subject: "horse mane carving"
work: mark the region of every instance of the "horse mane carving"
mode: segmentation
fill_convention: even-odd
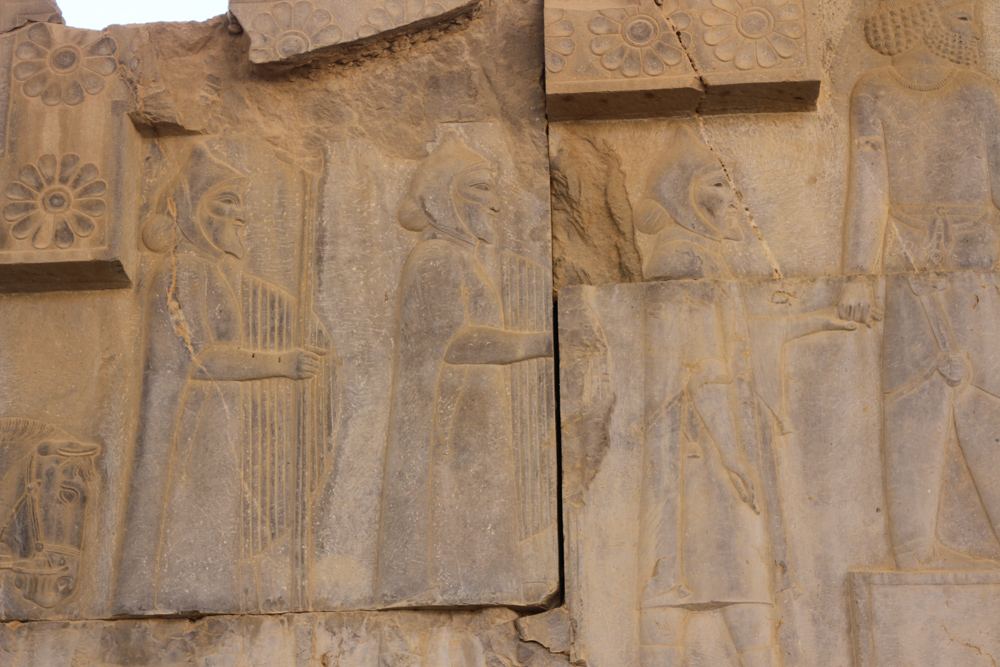
[[[22,598],[44,608],[53,608],[73,594],[77,587],[86,511],[95,474],[94,460],[101,450],[99,445],[81,442],[57,427],[36,420],[0,418],[0,450],[7,466],[0,483],[0,575],[11,572],[14,587],[18,589]]]

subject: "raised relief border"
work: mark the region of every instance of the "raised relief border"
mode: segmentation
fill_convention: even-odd
[[[814,108],[820,87],[818,57],[810,37],[815,31],[810,0],[676,0],[627,2],[608,0],[606,6],[582,9],[572,0],[546,0],[545,33],[548,109],[553,120],[628,118],[674,115],[695,111],[800,111]]]
[[[251,42],[249,54],[250,61],[256,64],[305,62],[318,52],[334,50],[383,36],[387,37],[416,30],[466,14],[479,5],[480,0],[280,0],[230,0],[230,10],[249,35]]]
[[[940,665],[992,664],[1000,654],[1000,641],[995,632],[995,619],[1000,611],[1000,572],[941,572],[855,572],[850,574],[851,608],[856,667],[893,667],[897,665],[911,665],[915,667],[936,667]]]

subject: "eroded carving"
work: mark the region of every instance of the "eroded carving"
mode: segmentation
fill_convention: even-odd
[[[444,21],[471,12],[481,0],[353,0],[349,2],[337,0],[230,0],[230,10],[251,37],[250,61],[258,64],[303,62],[316,53],[340,52],[371,38],[381,35],[393,37],[409,29],[415,31],[432,25],[435,20]]]
[[[308,552],[312,496],[331,458],[335,417],[335,361],[332,343],[311,310],[312,269],[304,259],[297,297],[246,272],[227,273],[224,262],[245,258],[243,189],[246,177],[203,145],[197,146],[161,193],[155,217],[144,227],[143,241],[150,250],[162,256],[149,282],[144,391],[120,552],[114,608],[121,613],[191,610],[262,609],[266,599],[285,598],[298,609],[309,601]]]
[[[981,37],[975,4],[928,0],[880,2],[866,19],[865,33],[871,48],[893,58],[891,65],[868,72],[857,82],[852,96],[850,185],[847,206],[844,271],[862,277],[848,282],[840,299],[842,315],[869,325],[884,318],[884,342],[882,363],[885,477],[892,544],[899,569],[944,569],[999,566],[940,544],[938,518],[949,446],[956,442],[971,475],[982,507],[994,527],[1000,526],[1000,494],[993,473],[999,463],[992,427],[1000,417],[1000,381],[995,370],[994,337],[1000,311],[994,276],[976,273],[994,270],[1000,257],[996,174],[1000,164],[1000,90],[992,80],[967,68],[978,60]],[[875,294],[865,274],[885,274],[885,301]]]
[[[91,33],[80,31],[68,40],[63,42],[57,41],[47,24],[39,23],[28,29],[25,39],[18,44],[15,53],[17,62],[13,70],[14,78],[23,83],[21,90],[28,98],[39,98],[47,106],[67,105],[74,106],[81,104],[88,95],[96,95],[105,89],[107,78],[117,70],[117,62],[114,56],[117,49],[116,42],[106,36],[90,42]]]
[[[78,586],[88,507],[96,479],[94,460],[101,452],[100,446],[80,441],[54,426],[26,419],[0,419],[0,449],[10,466],[0,481],[0,573],[5,575],[1,585],[13,585],[23,598],[42,608],[54,608],[74,594]]]
[[[445,11],[444,6],[437,2],[426,0],[385,0],[384,6],[371,9],[366,16],[367,22],[358,27],[358,38],[370,37],[379,33],[386,32],[403,25],[438,15]]]
[[[567,64],[566,57],[571,55],[576,51],[577,45],[575,40],[576,28],[572,21],[566,19],[566,11],[559,9],[548,10],[546,15],[545,44],[545,60],[548,71],[558,73],[564,70]]]
[[[99,178],[101,170],[93,163],[81,163],[81,158],[75,154],[66,154],[58,158],[52,154],[45,154],[34,164],[24,165],[17,173],[17,179],[6,186],[4,193],[10,202],[3,208],[2,216],[10,225],[13,238],[23,241],[30,238],[33,247],[40,250],[52,247],[64,249],[73,247],[77,239],[91,237],[108,209],[104,197],[107,192],[107,183]]]
[[[315,7],[314,3],[307,0],[300,0],[296,2],[278,2],[266,12],[256,15],[252,21],[250,34],[252,39],[251,57],[258,62],[287,59],[306,53],[315,48],[340,43],[344,34],[341,27],[333,23],[333,15],[325,9]]]
[[[531,388],[532,378],[508,378],[505,366],[552,357],[553,340],[542,313],[529,302],[507,302],[478,257],[476,249],[496,242],[495,216],[500,212],[494,164],[466,145],[456,133],[449,133],[415,172],[397,219],[407,229],[422,235],[403,268],[398,306],[398,332],[380,521],[376,597],[381,605],[409,606],[508,602],[525,598],[522,589],[521,540],[554,523],[553,488],[544,500],[524,487],[539,484],[551,462],[530,461],[539,468],[523,470],[520,485],[518,474],[524,457],[536,457],[548,435],[549,426],[536,426],[526,411],[544,395],[544,388]],[[527,261],[511,260],[506,267],[513,297],[522,291],[513,279],[526,280],[525,292],[539,294],[540,278],[528,269]],[[521,400],[517,435],[512,432],[511,412]],[[531,392],[513,398],[510,387]],[[528,515],[517,515],[518,502]]]

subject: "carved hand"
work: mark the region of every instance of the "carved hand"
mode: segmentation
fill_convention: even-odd
[[[290,351],[286,375],[290,378],[296,380],[305,380],[313,378],[319,372],[321,361],[321,356],[326,354],[325,350],[318,348],[298,348]]]
[[[873,322],[881,320],[883,314],[876,308],[873,288],[866,282],[851,282],[846,283],[841,293],[838,308],[840,318],[862,324],[870,327]]]
[[[724,464],[729,474],[730,480],[743,502],[748,504],[756,514],[761,514],[757,506],[755,487],[748,473],[743,465],[735,462],[725,462]]]
[[[816,333],[827,331],[855,331],[858,327],[858,322],[848,319],[842,319],[839,315],[839,310],[836,306],[796,316],[790,319],[787,339],[792,340],[804,337]]]

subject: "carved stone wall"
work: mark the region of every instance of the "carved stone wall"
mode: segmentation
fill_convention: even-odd
[[[886,667],[996,664],[997,652],[1000,399],[1000,226],[1000,8],[985,0],[439,0],[231,2],[230,14],[204,23],[113,26],[99,33],[65,26],[53,2],[0,2],[0,665],[337,665],[345,667]]]

